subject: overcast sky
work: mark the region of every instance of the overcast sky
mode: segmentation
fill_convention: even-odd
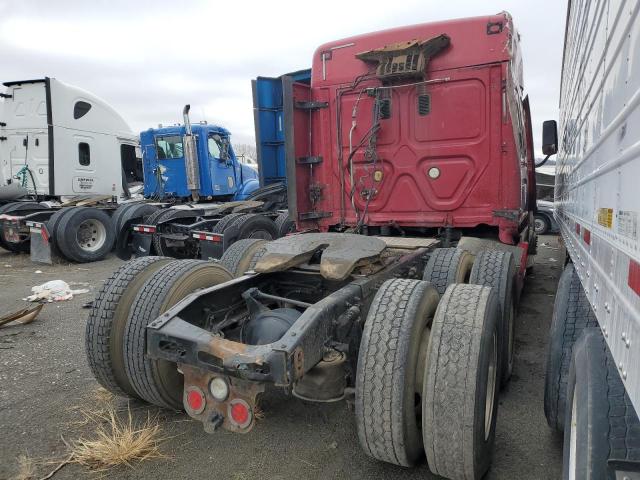
[[[120,112],[136,132],[161,123],[168,124],[180,122],[182,105],[192,104],[192,119],[224,125],[232,131],[234,143],[253,142],[254,132],[250,81],[257,76],[273,76],[308,67],[315,48],[325,42],[357,34],[404,25],[460,17],[494,14],[506,9],[511,13],[522,40],[526,89],[531,99],[536,153],[540,151],[541,121],[557,117],[558,98],[566,6],[563,0],[516,1],[408,0],[397,2],[326,0],[316,4],[310,2],[186,1],[54,0],[0,0],[0,81],[52,77],[83,88],[105,99]]]

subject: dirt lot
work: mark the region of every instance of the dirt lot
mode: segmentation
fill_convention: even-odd
[[[46,305],[39,318],[31,325],[0,328],[0,479],[11,478],[17,473],[17,457],[24,453],[36,460],[60,460],[69,455],[65,443],[94,434],[95,426],[85,421],[81,410],[96,408],[100,401],[96,399],[97,384],[91,375],[84,355],[84,330],[88,311],[81,306],[90,300],[103,281],[121,262],[115,257],[89,265],[60,265],[51,267],[32,264],[27,255],[17,256],[0,250],[0,303],[3,312],[21,308],[31,286],[55,279],[88,284],[92,291],[69,301]],[[118,467],[108,473],[108,477],[121,479],[194,478],[256,479],[261,478],[364,478],[431,478],[426,465],[409,470],[374,461],[365,456],[359,447],[351,408],[344,402],[327,405],[306,403],[274,391],[267,394],[262,403],[264,417],[248,436],[221,432],[211,435],[205,434],[200,424],[190,420],[186,414],[162,411],[132,401],[130,407],[136,420],[145,419],[150,412],[159,419],[165,440],[160,447],[166,458],[149,460],[129,467]],[[517,342],[515,372],[511,383],[501,394],[494,462],[487,479],[526,479],[559,478],[561,468],[561,439],[547,428],[542,407],[546,339],[555,291],[562,264],[562,252],[558,247],[557,237],[541,237],[540,254],[522,296],[517,323]],[[54,479],[75,479],[96,476],[83,466],[69,464],[56,473]],[[55,464],[37,464],[37,479],[54,469]],[[126,417],[127,400],[117,399],[120,415]]]

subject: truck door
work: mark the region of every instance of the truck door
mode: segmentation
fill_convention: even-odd
[[[209,164],[212,193],[214,196],[235,194],[237,186],[240,178],[236,178],[236,172],[233,167],[233,163],[230,155],[229,138],[216,133],[209,133],[207,139],[207,145],[209,160]]]

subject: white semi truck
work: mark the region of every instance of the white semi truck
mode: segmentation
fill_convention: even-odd
[[[567,260],[557,291],[550,335],[545,390],[545,413],[550,427],[564,432],[564,479],[640,479],[640,423],[636,412],[640,409],[640,247],[638,224],[640,205],[638,186],[640,179],[640,2],[615,0],[569,0],[560,99],[560,138],[554,121],[545,122],[543,130],[543,152],[548,155],[558,153],[556,172],[555,213],[567,252]]]
[[[49,224],[61,227],[59,246],[70,260],[85,261],[102,257],[114,247],[115,235],[110,216],[119,199],[130,195],[130,188],[143,181],[138,138],[119,114],[103,100],[88,92],[49,77],[42,79],[8,82],[0,104],[0,203],[0,246],[12,251],[26,251],[29,247],[30,232],[11,223],[12,218],[32,214],[40,211]],[[64,209],[59,207],[64,204],[73,205],[73,200],[78,207]]]

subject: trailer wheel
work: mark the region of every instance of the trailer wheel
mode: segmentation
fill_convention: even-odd
[[[220,260],[221,264],[236,277],[242,276],[248,270],[253,262],[255,254],[265,249],[266,240],[249,238],[236,241],[225,251]]]
[[[132,397],[137,397],[126,374],[123,353],[123,332],[131,305],[142,284],[161,267],[173,260],[162,257],[143,257],[128,262],[123,265],[109,277],[98,292],[88,319],[85,332],[85,348],[89,365],[96,379],[104,388],[117,395]]]
[[[86,207],[75,207],[61,217],[56,230],[56,240],[58,248],[65,257],[71,260],[82,263],[100,260],[105,257],[112,248],[115,241],[115,234],[111,220],[108,214],[99,209]]]
[[[567,410],[565,417],[563,460],[563,478],[570,478],[617,479],[614,469],[609,466],[608,460],[636,461],[640,460],[639,450],[640,444],[640,422],[617,370],[615,362],[610,353],[599,328],[589,328],[584,330],[574,349],[568,383]]]
[[[436,248],[429,257],[423,275],[423,280],[431,282],[442,296],[448,286],[455,283],[467,283],[470,275],[474,260],[474,256],[470,253],[464,250],[455,248]]]
[[[498,369],[498,325],[500,314],[500,307],[497,294],[488,286],[456,284],[449,286],[441,300],[433,320],[427,353],[427,359],[423,391],[423,439],[429,467],[434,474],[453,479],[480,479],[490,466],[494,443],[498,401],[499,374]]]
[[[558,431],[563,431],[565,423],[565,411],[567,407],[567,383],[574,344],[585,328],[594,327],[598,325],[573,264],[569,263],[565,268],[560,278],[555,299],[552,319],[549,334],[545,380],[544,405],[545,416],[550,427]]]
[[[500,304],[502,314],[498,330],[499,334],[498,338],[499,348],[501,386],[507,385],[513,371],[515,336],[515,320],[516,312],[514,283],[516,271],[513,256],[510,252],[485,250],[478,253],[473,265],[468,283],[489,286],[495,288]]]
[[[219,284],[232,279],[231,274],[223,267],[217,263],[195,260],[174,260],[156,271],[142,286],[137,293],[130,310],[123,333],[123,354],[126,372],[136,394],[146,401],[155,405],[177,410],[183,409],[183,379],[174,362],[152,359],[146,356],[146,326],[187,295],[199,289]]]
[[[427,282],[407,279],[392,279],[384,282],[374,297],[365,323],[359,351],[356,378],[356,421],[360,445],[369,456],[387,462],[403,466],[413,466],[424,454],[421,431],[421,412],[422,380],[424,373],[424,355],[429,335],[429,325],[439,302],[439,295],[434,287]]]
[[[15,253],[28,252],[30,247],[30,235],[28,235],[19,242],[20,243],[11,242],[5,239],[4,234],[4,229],[0,223],[0,246],[10,251]],[[30,210],[44,210],[46,207],[36,202],[13,202],[2,207],[0,214],[15,214],[21,211]]]
[[[275,221],[276,226],[277,230],[277,234],[278,238],[285,236],[290,233],[295,232],[296,228],[295,223],[287,211],[279,214]]]
[[[273,220],[260,214],[247,214],[232,221],[229,225],[238,228],[238,239],[245,239],[249,238],[271,240],[278,238],[278,233],[277,228]]]

